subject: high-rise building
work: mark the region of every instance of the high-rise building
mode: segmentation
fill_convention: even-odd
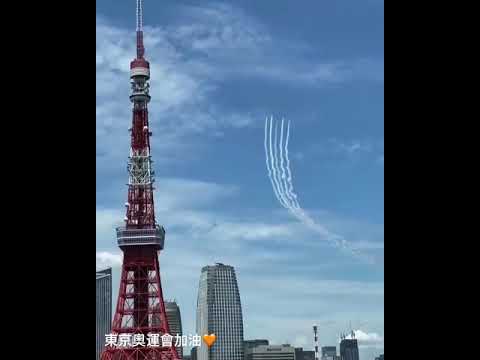
[[[174,342],[176,341],[175,336],[183,336],[182,329],[181,316],[180,309],[176,302],[177,301],[164,301],[167,320],[170,328],[170,333],[174,338]],[[152,326],[155,327],[159,326],[161,322],[160,318],[157,315],[152,318]],[[181,347],[176,347],[178,355],[182,359],[183,352],[183,348]],[[160,308],[157,305],[156,309]]]
[[[295,348],[295,360],[303,360],[303,348]]]
[[[278,346],[274,345],[259,345],[255,347],[249,349],[247,354],[245,354],[245,360],[296,360],[295,348],[287,344]]]
[[[105,335],[110,333],[112,321],[112,283],[111,268],[110,268],[96,272],[96,359],[99,360],[105,343]]]
[[[245,340],[244,343],[244,352],[245,354],[248,350],[260,345],[269,345],[269,341],[265,339],[256,339],[252,340]]]
[[[303,348],[295,348],[295,360],[315,360],[315,351],[311,351],[303,350]]]
[[[342,339],[340,345],[340,359],[343,360],[359,360],[359,356],[358,343],[356,339]]]
[[[303,351],[303,356],[301,360],[315,360],[315,351]]]
[[[165,301],[165,307],[167,318],[170,328],[171,335],[176,336],[176,335],[183,336],[182,330],[182,326],[180,309],[178,305],[175,301]],[[183,357],[183,349],[181,346],[177,348],[177,352],[181,360]]]
[[[269,345],[269,341],[265,339],[256,339],[252,340],[245,340],[244,343],[244,360],[246,360],[251,359],[252,349],[258,346],[263,345]]]
[[[243,339],[243,323],[241,303],[235,271],[233,267],[219,263],[212,266],[207,266],[202,269],[199,284],[199,289],[197,303],[197,310],[196,329],[198,335],[212,334],[216,334],[216,341],[209,349],[206,345],[200,347],[197,354],[198,360],[243,360],[243,348],[244,344]]]
[[[336,360],[337,354],[337,350],[335,346],[325,346],[321,348],[322,358],[322,360]]]

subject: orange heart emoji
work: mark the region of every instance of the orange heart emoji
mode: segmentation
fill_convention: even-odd
[[[208,335],[204,335],[203,338],[204,341],[208,347],[210,347],[215,343],[216,339],[216,335],[215,334],[212,334]]]

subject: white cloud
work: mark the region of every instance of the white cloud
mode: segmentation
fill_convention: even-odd
[[[322,240],[299,222],[289,217],[286,212],[280,211],[273,217],[267,212],[255,211],[247,215],[240,216],[227,205],[241,196],[240,190],[235,186],[188,179],[170,178],[159,178],[155,199],[157,220],[164,224],[169,234],[178,234],[189,239],[194,243],[208,237],[208,243],[203,250],[221,250],[231,254],[250,244],[280,244],[309,251],[324,251],[329,248],[328,243]],[[339,218],[333,214],[312,211],[312,213],[319,223],[343,235],[351,241],[353,248],[369,251],[383,250],[383,227],[347,219]],[[97,208],[97,247],[105,250],[115,244],[114,235],[115,227],[122,225],[124,214],[123,203],[119,203],[116,209]],[[271,257],[273,250],[259,252],[264,259]],[[276,259],[288,255],[277,252]],[[354,236],[359,233],[363,236]]]
[[[333,62],[320,63],[316,64],[306,63],[298,63],[294,66],[280,62],[274,63],[268,63],[265,58],[262,65],[256,65],[249,67],[241,68],[240,71],[247,75],[253,75],[275,81],[286,82],[306,86],[315,86],[324,84],[345,82],[346,78],[346,72],[341,65]]]
[[[165,29],[149,25],[145,30],[145,37],[146,55],[150,62],[152,75],[151,84],[152,101],[151,106],[152,113],[158,114],[176,110],[181,114],[193,110],[184,108],[196,106],[205,107],[205,101],[209,94],[216,86],[213,76],[218,72],[214,64],[204,60],[186,56],[185,52],[192,48],[183,49],[178,47],[178,33],[183,39],[194,37],[195,31],[191,34],[182,31],[182,27]],[[128,100],[129,83],[129,64],[135,54],[135,43],[134,32],[130,30],[116,27],[104,19],[97,17],[97,104],[99,97],[108,96],[109,98],[113,95],[126,105]],[[164,121],[171,121],[176,128],[187,124],[178,124],[177,120],[164,119]],[[196,118],[188,118],[189,123],[195,122]],[[125,109],[129,110],[129,106],[124,106]]]
[[[361,153],[368,153],[373,151],[373,145],[370,141],[362,140],[353,140],[349,142],[344,142],[337,139],[331,139],[332,142],[336,151],[344,153],[351,155]]]
[[[170,211],[182,209],[192,209],[205,206],[210,205],[214,202],[236,195],[239,190],[234,186],[222,185],[203,181],[186,179],[172,178],[161,178],[156,181],[159,185],[156,194],[156,203],[158,211]]]
[[[96,266],[97,270],[103,269],[109,267],[121,267],[123,258],[121,254],[119,253],[113,253],[105,251],[101,251],[103,252],[97,252],[96,255]]]
[[[97,233],[103,233],[111,231],[117,226],[120,225],[124,215],[120,210],[116,209],[97,209],[96,214],[96,227]]]
[[[157,163],[169,163],[194,157],[196,152],[202,149],[198,143],[202,138],[191,136],[200,133],[212,136],[222,136],[224,129],[248,127],[254,124],[255,116],[251,114],[226,111],[211,101],[219,79],[219,69],[216,63],[211,60],[187,56],[193,45],[186,48],[179,46],[180,40],[185,42],[187,38],[198,36],[197,32],[190,33],[180,26],[165,28],[153,26],[145,27],[145,45],[152,72],[151,86],[150,121],[155,138],[154,156]],[[97,81],[96,85],[97,99],[96,117],[97,155],[97,173],[104,176],[123,170],[123,161],[127,153],[129,138],[127,131],[131,121],[131,107],[129,103],[129,63],[135,55],[135,33],[130,29],[121,28],[112,24],[104,18],[97,17],[96,65]],[[225,29],[219,30],[227,25],[224,21],[218,23],[218,33],[232,33]],[[228,7],[220,7],[215,13],[217,18],[221,18],[220,13],[228,11]],[[204,22],[208,19],[209,12],[203,13],[199,9]],[[239,24],[234,32],[240,33]],[[232,9],[230,16],[235,16]],[[225,37],[225,41],[233,40]],[[192,151],[194,145],[197,151]]]
[[[371,333],[365,332],[361,330],[354,330],[355,337],[358,341],[359,347],[383,347],[384,343],[384,337],[374,332]],[[351,339],[351,335],[348,335],[347,338]]]
[[[248,289],[271,287],[279,291],[285,292],[285,300],[279,299],[276,300],[287,305],[291,295],[286,295],[292,292],[290,286],[295,282],[295,297],[299,294],[307,295],[314,299],[319,299],[326,296],[341,296],[350,295],[359,297],[362,296],[374,296],[380,298],[384,296],[384,286],[383,282],[372,282],[358,281],[338,280],[326,279],[304,278],[300,279],[295,276],[282,275],[282,277],[265,275],[260,278],[249,280]],[[267,293],[265,297],[270,297]]]
[[[212,3],[199,6],[184,6],[180,8],[179,15],[186,22],[171,31],[173,37],[183,45],[194,50],[210,54],[213,52],[220,52],[223,54],[229,54],[230,50],[244,50],[253,51],[258,50],[270,41],[270,37],[260,24],[256,20],[245,13],[239,8],[220,3]]]
[[[384,143],[383,139],[359,138],[354,139],[336,138],[330,138],[308,146],[304,151],[305,152],[304,157],[319,156],[331,158],[335,157],[344,159],[353,160],[362,159],[372,161],[370,162],[383,165],[384,159]]]
[[[203,63],[202,70],[207,70],[211,76],[217,79],[242,76],[255,76],[262,79],[312,86],[349,81],[360,78],[365,79],[383,80],[383,60],[371,59],[356,59],[347,61],[339,60],[323,60],[304,56],[305,51],[311,49],[310,45],[301,43],[298,39],[292,40],[285,40],[273,37],[268,28],[238,7],[220,3],[211,3],[200,6],[180,6],[177,15],[180,23],[169,27],[167,31],[169,39],[180,47],[196,55],[205,55],[210,60]]]
[[[353,68],[376,67],[367,60],[362,60],[360,65],[343,61],[323,61],[297,56],[309,45],[273,38],[266,27],[237,7],[219,3],[211,3],[200,6],[178,6],[177,21],[165,27],[149,26],[145,28],[146,54],[151,63],[152,78],[151,83],[152,101],[150,105],[151,123],[155,138],[154,156],[156,161],[163,164],[192,158],[203,148],[198,144],[202,138],[191,136],[199,133],[209,136],[223,136],[226,129],[255,126],[259,109],[250,109],[246,112],[228,111],[217,102],[215,95],[223,82],[245,76],[306,85],[312,85],[349,80]],[[105,176],[123,170],[122,164],[129,141],[127,130],[131,121],[131,110],[128,102],[129,88],[129,64],[135,53],[135,34],[133,30],[114,25],[105,18],[97,15],[96,65],[97,79],[97,173]],[[289,59],[276,53],[278,48],[288,49]],[[197,151],[191,151],[194,145]]]

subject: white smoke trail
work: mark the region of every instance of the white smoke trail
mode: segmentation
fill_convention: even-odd
[[[272,172],[270,168],[269,159],[270,161],[269,153],[267,147],[267,139],[268,121],[268,117],[266,117],[265,122],[265,132],[264,145],[266,160],[266,165],[268,173],[268,176],[272,185],[272,187],[274,191],[275,196],[280,203],[282,203],[282,202],[274,184],[274,182],[272,176]]]
[[[275,174],[276,178],[276,182],[278,186],[278,190],[283,201],[287,207],[287,209],[291,209],[291,205],[289,200],[282,186],[281,173],[279,156],[278,147],[278,125],[279,124],[275,123],[274,136],[274,151],[273,153],[274,157],[274,161],[276,168]]]
[[[274,155],[272,144],[272,131],[273,115],[270,120],[269,135],[269,143],[270,157],[272,173],[273,180],[275,184],[274,186],[276,190],[275,190],[279,195],[279,200],[282,206],[286,208],[287,209],[289,209],[288,204],[286,204],[283,200],[283,196],[280,189],[279,185],[277,181],[275,162],[276,157]]]
[[[325,240],[344,251],[345,251],[370,263],[374,262],[373,258],[360,253],[349,244],[343,237],[331,232],[323,226],[317,223],[300,205],[298,201],[298,197],[294,191],[289,159],[288,154],[288,147],[290,131],[290,121],[288,122],[285,146],[286,168],[284,167],[282,146],[283,142],[283,119],[280,134],[280,142],[277,141],[277,125],[275,128],[274,145],[272,150],[272,133],[273,117],[270,118],[270,126],[268,126],[268,117],[265,123],[265,142],[264,142],[266,158],[267,171],[276,197],[280,204],[288,210],[295,218],[318,234]],[[269,147],[270,157],[267,150],[267,132],[269,135]],[[285,191],[281,185],[283,179]],[[277,159],[280,155],[280,160]]]
[[[294,205],[293,203],[294,208],[299,209],[300,207],[297,200],[297,195],[293,192],[292,173],[291,175],[288,147],[289,142],[290,126],[290,121],[289,119],[287,126],[287,132],[285,146],[286,168],[287,166],[287,183],[289,184],[288,193],[292,196]]]
[[[292,208],[296,208],[294,200],[290,191],[289,190],[289,186],[287,182],[287,178],[286,171],[284,164],[283,147],[284,146],[283,142],[284,136],[283,137],[284,131],[284,119],[282,119],[281,123],[280,140],[279,144],[280,158],[281,178],[281,182],[283,186],[284,192],[289,203],[289,207]]]

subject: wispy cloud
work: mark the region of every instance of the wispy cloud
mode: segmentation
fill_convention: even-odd
[[[384,143],[383,139],[362,138],[328,138],[314,144],[308,145],[300,151],[298,152],[299,156],[293,156],[299,160],[315,157],[321,157],[325,159],[340,159],[352,161],[365,160],[373,163],[377,163],[383,165],[384,159]]]
[[[157,27],[147,27],[145,38],[148,58],[151,62],[151,72],[156,75],[151,79],[151,125],[156,137],[155,157],[158,162],[169,162],[192,155],[191,146],[195,142],[191,139],[186,142],[186,136],[200,132],[215,131],[215,136],[221,134],[221,129],[232,127],[245,127],[252,125],[253,119],[250,114],[226,112],[209,102],[217,83],[213,75],[217,72],[215,67],[201,59],[195,60],[188,59],[172,40],[172,29],[164,29]],[[115,164],[119,164],[128,146],[129,137],[126,132],[131,120],[131,111],[128,105],[129,85],[129,63],[135,53],[134,32],[111,24],[105,18],[97,17],[97,46],[96,50],[97,94],[97,107],[96,111],[97,123],[97,172],[104,174],[115,169]]]
[[[209,252],[216,249],[232,255],[244,246],[256,246],[280,255],[283,248],[287,247],[289,254],[298,256],[306,251],[319,251],[323,248],[328,248],[328,244],[301,224],[281,211],[273,217],[269,211],[255,211],[242,215],[235,211],[230,210],[228,204],[243,196],[241,190],[235,186],[225,185],[202,181],[172,178],[159,179],[162,184],[156,194],[156,216],[163,223],[168,224],[167,230],[174,236],[184,237],[182,244],[188,244],[190,249],[207,258],[210,256]],[[368,251],[383,250],[383,226],[338,217],[330,213],[313,209],[312,214],[320,223],[347,236],[352,242],[353,247]],[[114,227],[121,225],[124,213],[120,203],[116,208],[97,208],[97,247],[106,250],[114,244]],[[276,249],[276,243],[282,243],[282,248]],[[208,239],[208,243],[202,243],[203,239]],[[244,253],[240,251],[239,257]]]
[[[114,253],[106,251],[96,252],[96,266],[97,270],[103,269],[109,267],[120,267],[122,264],[122,259],[123,259],[122,255],[118,253]]]
[[[361,59],[323,60],[301,55],[308,51],[308,45],[277,38],[260,22],[237,7],[220,3],[208,3],[201,6],[179,6],[175,22],[164,27],[150,26],[145,29],[145,42],[153,76],[151,82],[152,103],[150,104],[151,124],[156,140],[154,155],[158,163],[172,163],[194,157],[193,147],[201,149],[199,137],[189,136],[201,133],[210,136],[223,136],[226,129],[255,126],[256,120],[265,115],[258,109],[250,109],[246,111],[228,110],[215,100],[222,83],[226,81],[234,83],[240,78],[253,78],[307,86],[356,80],[358,74],[367,74],[379,67],[378,60]],[[134,31],[114,25],[102,16],[97,16],[96,64],[97,80],[97,173],[104,175],[122,171],[120,165],[129,141],[127,130],[131,120],[130,109],[128,105],[128,77],[129,63],[135,52]],[[355,150],[352,144],[349,149]]]
[[[157,181],[163,185],[157,189],[156,196],[158,198],[157,209],[161,211],[163,210],[168,211],[191,209],[202,207],[206,207],[220,200],[234,196],[238,193],[239,189],[235,186],[231,185],[222,185],[210,182],[196,180],[176,178],[161,178]]]
[[[208,54],[214,54],[220,57],[225,56],[229,57],[232,51],[245,50],[256,52],[261,50],[261,47],[268,45],[272,40],[266,29],[257,21],[239,8],[223,3],[218,2],[214,3],[202,4],[202,6],[179,6],[178,18],[181,23],[175,26],[170,28],[171,37],[180,43],[183,47],[192,51],[201,52]]]
[[[355,139],[357,140],[344,141],[334,138],[330,140],[330,144],[331,142],[334,151],[340,153],[351,155],[359,154],[364,153],[371,153],[374,149],[374,145],[372,141],[366,140],[361,140]]]
[[[384,337],[374,332],[371,333],[365,332],[361,330],[354,330],[355,338],[358,341],[359,347],[366,347],[383,348],[384,344]],[[351,334],[350,334],[346,337],[350,339],[352,339]]]
[[[368,79],[376,81],[383,81],[383,59],[360,58],[356,59],[320,59],[305,55],[311,50],[309,45],[303,43],[297,39],[285,40],[274,37],[264,25],[237,7],[217,2],[196,6],[182,6],[178,14],[178,18],[181,23],[169,28],[170,38],[189,53],[206,55],[209,60],[205,64],[204,69],[211,67],[216,68],[212,75],[218,78],[246,76],[275,81],[306,86],[314,86],[331,83],[339,83],[347,81]]]

